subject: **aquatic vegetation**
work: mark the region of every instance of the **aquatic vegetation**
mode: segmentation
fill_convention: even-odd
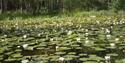
[[[125,51],[124,48],[125,50],[125,19],[124,17],[114,16],[107,17],[105,16],[101,17],[95,16],[91,16],[89,17],[70,17],[60,18],[56,17],[48,18],[32,18],[21,20],[22,21],[15,19],[17,20],[9,21],[0,21],[0,62],[3,63],[35,63],[33,62],[40,63],[50,63],[48,62],[55,63],[60,63],[58,62],[67,63],[74,63],[72,62],[79,63],[103,63],[111,61],[110,62],[112,63],[123,62],[125,57],[124,55]]]

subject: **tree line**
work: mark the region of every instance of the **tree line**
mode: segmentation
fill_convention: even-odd
[[[8,11],[16,11],[18,10],[22,12],[37,13],[43,13],[47,12],[52,13],[50,12],[55,12],[70,11],[68,12],[75,10],[82,10],[86,11],[95,10],[111,10],[109,9],[118,10],[125,10],[125,0],[0,0],[0,9],[1,13]]]

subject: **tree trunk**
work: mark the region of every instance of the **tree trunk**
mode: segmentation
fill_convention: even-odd
[[[3,0],[0,0],[1,4],[0,2],[0,10],[1,12],[0,13],[4,12],[3,11]]]

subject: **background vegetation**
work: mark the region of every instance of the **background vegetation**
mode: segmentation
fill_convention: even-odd
[[[100,10],[112,10],[116,11],[121,10],[125,10],[125,3],[124,5],[125,0],[0,0],[0,7],[1,13],[9,11],[20,11],[22,14],[22,12],[25,13],[38,14],[51,13],[55,12],[53,13],[58,13],[63,11],[64,12],[69,12],[78,10],[81,11],[88,11],[95,10],[99,11]]]

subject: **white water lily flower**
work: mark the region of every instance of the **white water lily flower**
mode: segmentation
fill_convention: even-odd
[[[88,32],[88,29],[85,29],[86,32]]]
[[[36,30],[38,27],[39,26],[35,26]]]
[[[85,35],[88,35],[90,33],[85,33]]]
[[[100,24],[100,22],[98,21],[95,22],[98,24]]]
[[[123,21],[122,23],[124,24],[125,22]]]
[[[24,49],[28,47],[28,44],[25,44],[21,46],[24,48]]]
[[[85,44],[88,44],[89,42],[89,40],[87,40],[86,39]]]
[[[53,41],[55,39],[51,38],[50,41]]]
[[[27,38],[27,35],[23,35],[23,38]]]
[[[88,37],[84,38],[87,40],[88,40]]]
[[[116,38],[115,41],[119,41],[119,38]]]
[[[1,41],[5,41],[3,38]]]
[[[40,37],[42,35],[40,33],[36,36]]]
[[[108,34],[108,35],[105,36],[107,37],[108,39],[112,36]]]
[[[110,43],[111,48],[112,47],[115,47],[115,43]]]
[[[116,22],[116,24],[119,24],[119,22]]]
[[[106,33],[110,33],[111,31],[108,29],[106,29]]]
[[[114,25],[116,25],[115,21],[113,24]]]
[[[28,60],[22,60],[21,63],[28,63],[30,61]]]
[[[60,61],[64,61],[65,58],[64,57],[60,57],[59,59]]]
[[[7,35],[4,35],[4,37],[7,37]]]
[[[82,40],[80,38],[76,38],[77,42],[78,41]]]
[[[18,28],[18,23],[17,23],[13,26],[16,27]]]
[[[56,51],[59,47],[60,46],[56,46]]]
[[[67,35],[71,35],[72,33],[72,31],[68,31]]]
[[[105,56],[105,60],[110,60],[111,57],[109,56]]]
[[[101,29],[102,30],[104,30],[103,26]]]
[[[113,27],[114,26],[110,26],[111,30]]]
[[[14,24],[17,26],[18,26],[18,23]]]
[[[17,46],[19,48],[22,46]]]

